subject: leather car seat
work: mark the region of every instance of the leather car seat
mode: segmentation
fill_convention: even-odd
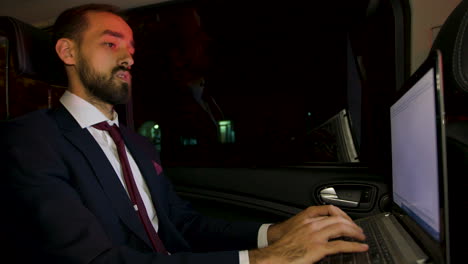
[[[0,36],[4,42],[5,55],[0,58],[5,60],[5,71],[4,76],[0,76],[4,81],[4,86],[0,93],[6,98],[0,102],[0,120],[11,118],[36,109],[46,107],[50,107],[56,102],[58,97],[63,92],[66,85],[66,77],[63,65],[56,55],[51,35],[44,30],[38,28],[12,17],[6,16],[0,16]]]
[[[457,263],[461,258],[464,249],[462,243],[468,233],[462,217],[468,209],[468,199],[464,194],[468,189],[468,0],[462,0],[452,12],[442,26],[433,44],[432,49],[438,49],[442,52],[443,64],[445,107],[447,119],[446,133],[447,145],[447,156],[449,192],[450,236],[452,262]]]

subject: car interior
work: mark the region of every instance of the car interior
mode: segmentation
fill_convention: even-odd
[[[262,3],[243,1],[194,1],[170,1],[123,10],[124,14],[133,30],[137,49],[133,74],[133,94],[130,102],[116,108],[123,123],[151,140],[160,152],[166,176],[170,178],[180,196],[190,201],[196,209],[210,216],[233,220],[251,220],[271,223],[283,220],[311,205],[332,204],[340,207],[355,219],[390,210],[391,202],[389,124],[388,108],[398,91],[415,70],[410,58],[411,33],[411,9],[409,1],[343,1],[317,4],[313,11],[300,1],[286,4]],[[67,82],[62,64],[55,55],[50,26],[39,27],[7,15],[1,15],[0,23],[0,120],[8,120],[37,109],[53,108],[66,88]],[[452,260],[459,258],[463,249],[461,244],[463,220],[456,215],[468,209],[468,203],[461,195],[467,186],[468,159],[468,1],[461,0],[440,27],[431,48],[441,50],[443,61],[449,183],[451,250]],[[192,67],[200,48],[207,50],[209,67],[202,77],[209,92],[203,95],[211,110],[195,115],[199,105],[191,100],[195,90],[186,95],[178,89],[178,83]],[[201,130],[214,124],[216,133],[214,142],[203,140],[211,132]],[[181,67],[172,61],[178,59],[183,62]]]

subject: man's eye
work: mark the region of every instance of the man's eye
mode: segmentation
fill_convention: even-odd
[[[115,47],[116,45],[113,43],[106,42],[105,44],[104,42],[105,45],[111,48]]]

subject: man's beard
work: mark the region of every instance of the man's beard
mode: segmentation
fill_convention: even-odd
[[[109,77],[104,74],[96,72],[82,56],[80,56],[77,65],[77,70],[81,81],[90,94],[95,98],[112,105],[123,104],[127,103],[130,93],[131,83],[121,82],[114,77],[118,71],[128,71],[128,69],[122,66],[118,66],[113,69]]]

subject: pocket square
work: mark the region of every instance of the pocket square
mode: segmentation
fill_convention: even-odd
[[[158,175],[161,174],[161,173],[163,170],[161,166],[161,164],[160,166],[157,162],[153,161],[152,160],[153,166],[154,166],[156,171]]]

